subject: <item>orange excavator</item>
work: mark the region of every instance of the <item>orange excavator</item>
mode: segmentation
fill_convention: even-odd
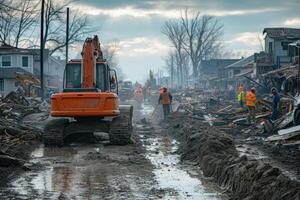
[[[87,38],[83,44],[82,55],[82,59],[72,60],[66,64],[64,76],[64,87],[63,92],[55,94],[51,96],[51,118],[45,127],[43,138],[45,146],[62,146],[72,136],[77,136],[86,133],[108,133],[110,142],[114,144],[122,145],[134,142],[132,138],[132,121],[133,107],[128,105],[119,105],[118,92],[118,84],[116,71],[110,68],[104,58],[100,46],[99,38],[95,35],[94,38]]]

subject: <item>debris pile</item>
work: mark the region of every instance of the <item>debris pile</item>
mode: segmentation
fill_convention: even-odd
[[[192,119],[186,120],[186,113],[181,113],[177,112],[170,116],[167,127],[170,133],[179,140],[181,144],[179,150],[182,155],[182,159],[196,161],[201,167],[205,176],[213,177],[219,185],[224,187],[232,193],[232,199],[297,199],[300,195],[300,183],[289,179],[289,178],[282,174],[278,168],[273,167],[269,164],[253,159],[251,159],[244,155],[239,155],[235,147],[234,140],[216,127],[209,127],[211,126],[197,119]]]
[[[7,180],[9,174],[13,171],[19,167],[24,167],[25,162],[29,155],[32,149],[34,144],[39,143],[41,136],[41,130],[35,127],[28,124],[21,123],[22,119],[26,116],[33,113],[38,113],[42,111],[39,108],[39,104],[34,103],[28,100],[24,97],[15,92],[10,92],[0,103],[0,176],[1,180]],[[7,181],[1,181],[2,185]]]

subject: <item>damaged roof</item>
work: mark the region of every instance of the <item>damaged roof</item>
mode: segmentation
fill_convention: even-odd
[[[263,34],[265,34],[265,33],[271,38],[281,38],[296,39],[300,39],[300,29],[294,28],[266,28],[263,30]]]
[[[253,62],[254,62],[254,55],[252,55],[248,57],[240,60],[232,64],[225,67],[225,69],[234,68],[242,68]]]
[[[223,68],[240,60],[241,59],[209,59],[211,60],[206,60],[202,61],[202,72],[209,75],[216,74],[218,73],[218,69]]]

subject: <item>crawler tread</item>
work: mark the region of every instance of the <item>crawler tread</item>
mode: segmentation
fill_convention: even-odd
[[[63,146],[64,144],[64,129],[68,123],[70,121],[67,119],[53,119],[47,123],[44,129],[43,139],[44,143],[44,145],[48,147],[51,146]]]
[[[132,135],[133,130],[132,125],[133,106],[120,106],[120,114],[118,117],[114,118],[110,125],[109,135],[111,144],[120,145],[132,144],[136,142],[135,141]]]

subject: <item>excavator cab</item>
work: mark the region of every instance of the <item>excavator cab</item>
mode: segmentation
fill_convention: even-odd
[[[115,70],[110,69],[106,62],[97,62],[95,66],[94,80],[93,87],[87,88],[82,87],[83,74],[83,69],[81,60],[72,60],[66,64],[64,80],[64,87],[63,92],[53,95],[51,99],[51,115],[54,117],[87,117],[96,116],[98,117],[115,116],[119,115],[117,89],[118,88],[116,78],[116,74]]]
[[[117,88],[116,84],[116,74],[115,70],[109,68],[109,66],[104,62],[100,63],[96,63],[95,70],[95,81],[94,86],[96,87],[91,89],[97,91],[106,91],[113,92],[117,94],[119,92],[115,89]],[[82,88],[82,66],[80,60],[72,60],[67,64],[66,65],[64,77],[64,88],[63,92],[78,91],[82,91],[87,88]],[[89,89],[88,87],[87,91],[91,91],[90,87]]]
[[[132,131],[132,116],[133,110],[132,106],[120,106],[118,96],[118,84],[116,71],[110,68],[103,57],[97,35],[93,38],[87,38],[83,46],[82,55],[82,59],[72,60],[66,64],[64,75],[64,88],[62,92],[51,95],[51,109],[50,116],[58,120],[53,120],[45,127],[44,141],[45,145],[63,145],[65,138],[74,133],[86,133],[105,132],[109,133],[110,140],[116,144],[125,144],[132,143],[131,133]]]

